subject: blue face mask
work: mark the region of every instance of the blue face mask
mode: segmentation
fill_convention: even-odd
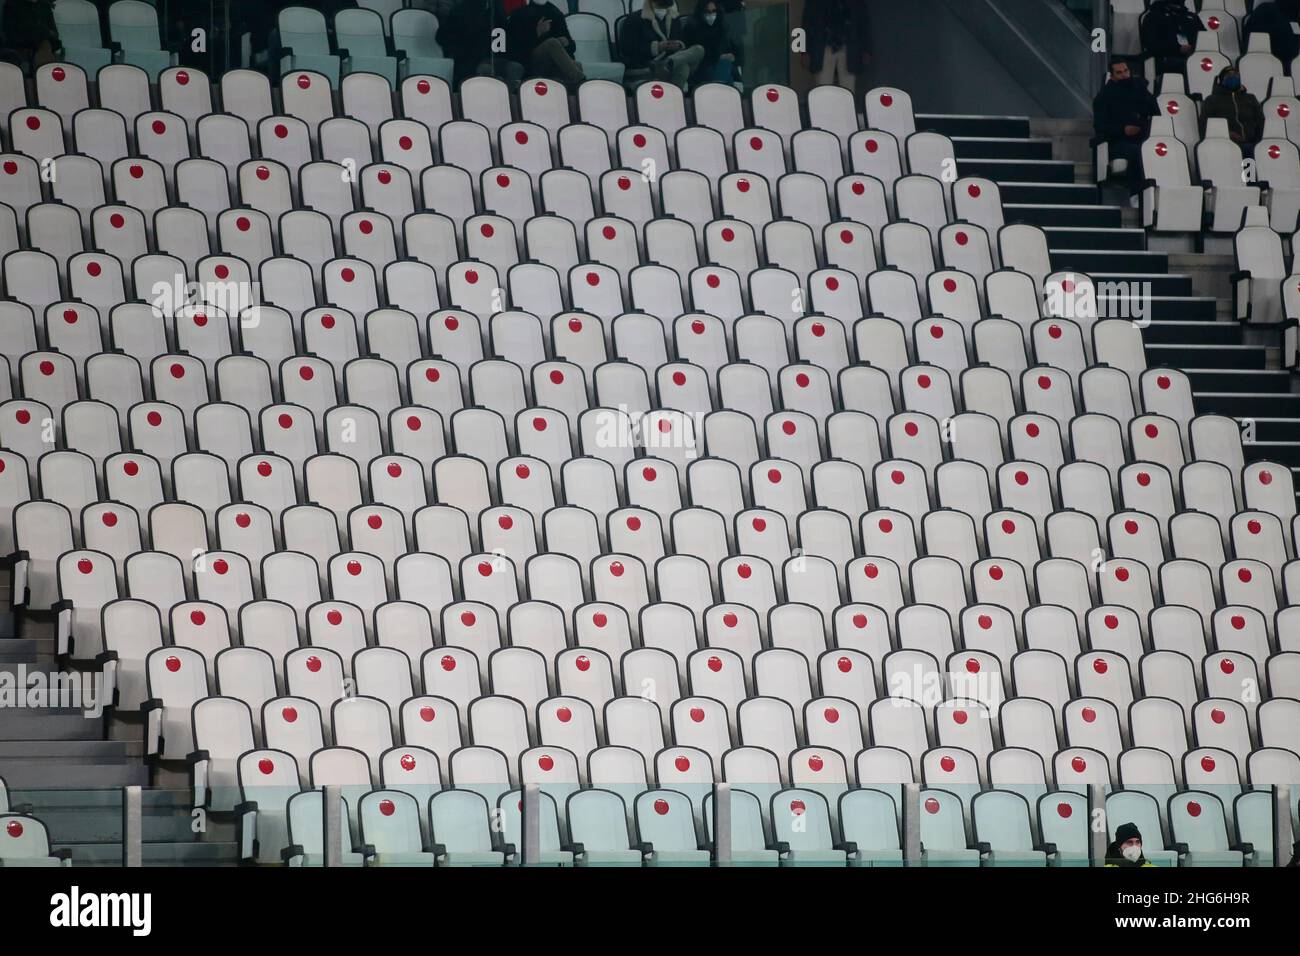
[[[1241,84],[1240,76],[1230,76],[1223,79],[1221,84],[1223,88],[1230,91],[1234,91],[1240,88]]]

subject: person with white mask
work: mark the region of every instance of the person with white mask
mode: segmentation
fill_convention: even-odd
[[[686,44],[684,37],[685,19],[679,13],[674,0],[644,0],[641,12],[630,14],[625,20],[619,39],[620,53],[629,71],[648,69],[654,78],[671,82],[682,89],[686,89],[689,79],[704,59],[705,53],[703,46]]]
[[[1122,824],[1117,828],[1115,839],[1106,849],[1105,867],[1151,867],[1155,865],[1145,858],[1143,853],[1142,836],[1136,824],[1130,822]]]

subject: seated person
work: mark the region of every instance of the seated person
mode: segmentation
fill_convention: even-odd
[[[1141,145],[1150,130],[1150,118],[1159,114],[1158,104],[1148,88],[1146,78],[1133,76],[1127,60],[1118,58],[1112,61],[1109,79],[1094,100],[1094,125],[1097,139],[1109,143],[1109,154],[1111,161],[1122,159],[1128,163],[1127,179],[1131,195],[1136,198],[1142,189],[1143,179],[1141,157]]]
[[[1300,36],[1293,31],[1292,24],[1300,14],[1300,0],[1270,0],[1256,3],[1254,10],[1245,20],[1243,34],[1248,37],[1250,33],[1263,32],[1269,34],[1271,52],[1286,68],[1300,52]],[[1268,90],[1261,90],[1261,95],[1267,96]]]
[[[510,57],[523,66],[526,76],[559,80],[570,88],[575,88],[585,80],[584,68],[573,59],[575,45],[567,28],[565,13],[548,0],[532,0],[528,4],[520,7],[510,14],[507,23],[507,50]]]
[[[703,0],[696,8],[683,30],[683,41],[688,47],[697,46],[704,48],[704,57],[691,79],[693,86],[708,82],[734,83],[739,79],[738,73],[742,62],[742,49],[732,39],[727,29],[718,0]]]
[[[624,22],[619,39],[620,54],[629,71],[649,69],[655,78],[669,81],[684,90],[690,77],[703,60],[705,52],[702,46],[688,46],[683,38],[685,23],[678,11],[674,0],[645,0],[639,13],[630,13]]]
[[[1187,9],[1182,0],[1154,0],[1141,18],[1139,28],[1143,52],[1154,59],[1157,72],[1182,72],[1188,56],[1194,49],[1197,35],[1203,26],[1196,14]]]
[[[1203,119],[1222,118],[1227,120],[1230,138],[1242,148],[1244,156],[1253,156],[1253,147],[1262,138],[1264,122],[1263,110],[1258,99],[1243,86],[1237,68],[1229,65],[1221,71],[1210,96],[1205,99],[1202,111]]]
[[[478,75],[492,75],[503,78],[514,90],[522,79],[522,67],[505,54],[492,51],[493,28],[506,26],[507,20],[501,0],[458,0],[441,19],[436,38],[445,54],[454,60],[454,82],[457,86],[466,79]]]

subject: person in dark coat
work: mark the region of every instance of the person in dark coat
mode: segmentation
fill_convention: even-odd
[[[738,71],[743,61],[743,52],[729,34],[718,0],[703,0],[696,8],[684,27],[684,42],[689,46],[700,46],[703,50],[703,58],[691,81],[695,84],[710,82],[732,83],[738,79]]]
[[[62,47],[53,15],[53,0],[8,0],[4,3],[3,18],[0,24],[4,37],[2,45],[12,51],[24,68],[32,70],[56,60],[56,54]]]
[[[1230,65],[1222,70],[1209,97],[1203,102],[1202,115],[1204,119],[1222,118],[1227,120],[1230,138],[1243,148],[1243,153],[1248,156],[1253,154],[1253,147],[1263,137],[1264,115],[1259,100],[1242,85],[1238,70]]]
[[[870,36],[867,4],[861,0],[806,0],[802,23],[808,51],[804,54],[804,65],[813,74],[817,85],[837,84],[854,91],[857,76],[864,71],[870,60]]]
[[[1126,868],[1137,867],[1154,867],[1152,863],[1145,858],[1142,848],[1142,836],[1137,826],[1130,822],[1117,827],[1115,840],[1110,843],[1106,851],[1105,866]]]
[[[1094,127],[1097,139],[1108,143],[1110,160],[1123,159],[1128,163],[1128,184],[1131,194],[1135,196],[1141,191],[1143,180],[1141,153],[1141,144],[1149,132],[1151,118],[1159,114],[1159,108],[1155,98],[1150,92],[1145,78],[1133,76],[1127,60],[1117,59],[1112,62],[1109,78],[1094,100]]]
[[[565,12],[548,0],[531,0],[528,4],[517,9],[509,16],[507,23],[507,48],[509,56],[524,67],[526,76],[559,80],[574,89],[586,79],[583,69],[574,59],[575,44],[567,28]]]
[[[504,28],[507,22],[506,13],[501,0],[459,0],[440,21],[436,38],[445,55],[454,60],[454,83],[458,85],[466,79],[478,75],[498,75],[515,86],[522,77],[522,71],[506,54],[492,51],[492,32],[499,27]]]
[[[1182,0],[1154,0],[1140,19],[1139,29],[1143,53],[1154,58],[1158,72],[1182,72],[1188,56],[1194,49],[1197,35],[1203,27],[1197,15],[1188,9]]]
[[[687,41],[685,31],[687,20],[680,15],[674,0],[643,0],[641,10],[632,12],[624,21],[619,34],[619,51],[628,70],[649,69],[656,78],[671,82],[684,90],[690,77],[696,72],[705,54],[703,47]]]
[[[1268,2],[1257,3],[1254,10],[1245,20],[1243,27],[1243,35],[1260,32],[1269,34],[1272,54],[1280,60],[1284,67],[1288,67],[1293,59],[1300,54],[1300,36],[1293,31],[1292,24],[1300,15],[1300,0],[1268,0]]]

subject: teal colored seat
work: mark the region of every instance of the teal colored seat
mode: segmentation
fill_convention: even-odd
[[[762,807],[758,797],[745,790],[740,790],[733,787],[730,791],[731,797],[731,866],[746,867],[774,867],[779,865],[779,852],[768,847],[762,817]],[[710,845],[715,844],[713,794],[709,794],[704,798],[703,809],[707,837]]]
[[[986,866],[1047,867],[1047,855],[1042,849],[1035,849],[1028,802],[1020,795],[1011,791],[991,790],[977,795],[973,801],[973,825],[976,843],[988,844]]]
[[[371,866],[434,866],[434,854],[425,851],[421,834],[419,805],[410,794],[394,790],[378,790],[367,794],[360,802],[359,812],[362,842],[366,849],[367,864]]]
[[[59,0],[54,6],[53,15],[63,47],[63,59],[82,67],[90,75],[94,75],[99,69],[112,61],[111,53],[103,44],[98,11],[95,5],[85,0]]]
[[[962,803],[958,796],[943,790],[925,789],[920,792],[920,838],[923,865],[947,867],[976,867],[980,865],[979,851],[970,847],[966,832]]]
[[[434,843],[432,848],[440,866],[492,867],[504,865],[505,853],[494,848],[489,821],[489,805],[482,795],[470,790],[445,790],[430,798],[429,810],[431,834]]]
[[[1254,851],[1246,856],[1246,865],[1252,867],[1272,867],[1274,863],[1274,798],[1271,790],[1253,790],[1240,794],[1234,802],[1234,813],[1236,824],[1237,847],[1249,843]]]
[[[17,814],[0,814],[0,868],[15,867],[71,867],[70,853],[66,850],[51,852],[46,828],[41,821],[33,817]]]
[[[280,62],[280,75],[297,70],[308,70],[321,73],[328,78],[332,88],[337,88],[340,76],[340,58],[331,52],[325,18],[321,12],[306,7],[292,6],[281,10],[277,19],[279,40],[282,51]]]
[[[645,863],[650,866],[710,866],[711,856],[708,850],[700,849],[690,797],[677,791],[661,789],[648,791],[638,796],[634,808],[638,836],[642,844],[652,849]]]
[[[544,790],[539,792],[539,841],[540,859],[537,865],[556,866],[573,866],[573,854],[562,849],[556,800]],[[522,791],[514,790],[502,795],[498,801],[497,808],[502,827],[502,838],[504,843],[515,846],[516,853],[507,859],[507,865],[521,865],[523,861],[523,832]]]
[[[156,83],[161,72],[177,62],[176,56],[162,47],[157,14],[153,6],[140,0],[118,0],[109,7],[108,17],[110,38],[121,47],[121,61],[141,68],[149,75],[151,82]]]
[[[1056,853],[1049,853],[1048,863],[1052,866],[1069,867],[1086,867],[1091,864],[1088,801],[1082,795],[1069,791],[1058,791],[1044,794],[1037,801],[1039,829],[1043,846],[1054,845]]]
[[[1108,833],[1108,842],[1114,840],[1117,827],[1127,822],[1135,823],[1143,838],[1143,853],[1148,861],[1157,866],[1177,867],[1178,863],[1178,852],[1165,849],[1165,843],[1158,805],[1150,794],[1139,790],[1125,790],[1108,795],[1105,805]]]
[[[440,25],[436,16],[428,10],[414,9],[404,9],[395,12],[390,21],[393,46],[399,57],[404,54],[406,58],[398,60],[402,76],[430,75],[438,77],[451,85],[454,74],[454,61],[445,55],[436,37]]]
[[[771,818],[775,845],[784,844],[789,848],[781,863],[786,866],[841,867],[848,865],[846,851],[834,845],[829,810],[825,800],[819,793],[805,789],[791,788],[779,792],[771,798]]]
[[[310,790],[293,795],[288,802],[288,833],[289,845],[282,850],[281,857],[289,866],[308,867],[324,866],[323,826],[323,794],[322,790]],[[362,866],[364,862],[363,856],[354,849],[347,800],[341,798],[340,819],[341,863],[345,866]]]
[[[348,73],[359,72],[370,72],[386,77],[391,88],[397,85],[398,60],[389,54],[381,18],[378,13],[371,10],[357,8],[340,10],[334,17],[334,25],[337,47],[348,52]]]
[[[622,799],[610,790],[592,789],[573,793],[567,801],[566,810],[570,836],[570,847],[578,866],[642,866],[643,851],[632,847],[628,832],[627,811]]]
[[[859,789],[846,792],[840,797],[838,812],[841,831],[850,866],[861,867],[897,867],[903,865],[903,861],[897,811],[893,799],[885,792],[873,789]]]
[[[1202,791],[1188,791],[1174,795],[1169,802],[1169,816],[1172,839],[1187,848],[1182,865],[1189,867],[1240,867],[1244,865],[1244,853],[1230,848],[1222,803],[1214,794]]]

